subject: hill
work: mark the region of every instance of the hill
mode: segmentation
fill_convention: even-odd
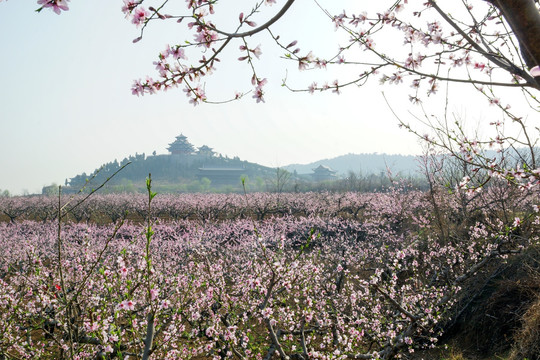
[[[386,173],[388,167],[394,175],[399,174],[403,176],[415,175],[418,168],[417,156],[396,155],[380,154],[374,153],[372,154],[348,154],[329,159],[325,159],[307,164],[289,164],[283,168],[291,172],[295,171],[299,174],[309,174],[313,172],[313,169],[321,165],[326,166],[337,172],[337,176],[346,176],[350,171],[363,174],[375,174]]]
[[[237,157],[231,158],[218,155],[209,147],[205,145],[196,149],[189,142],[184,135],[179,135],[168,147],[169,154],[147,156],[143,154],[136,154],[120,161],[115,160],[105,164],[88,174],[86,173],[79,174],[67,181],[63,192],[76,192],[84,187],[86,192],[99,186],[109,179],[102,192],[137,192],[144,191],[146,177],[151,173],[154,185],[154,189],[163,192],[177,192],[240,191],[242,187],[241,178],[249,178],[252,186],[264,186],[264,179],[275,175],[274,169],[253,163],[241,160]],[[55,191],[50,187],[44,187],[43,192]]]

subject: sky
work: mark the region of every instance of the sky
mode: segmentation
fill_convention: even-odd
[[[33,1],[0,0],[0,188],[13,194],[40,193],[43,185],[63,184],[65,180],[83,172],[89,173],[104,163],[139,153],[167,153],[166,147],[182,132],[195,147],[207,145],[219,153],[268,166],[277,167],[295,163],[306,163],[350,153],[421,154],[422,147],[416,137],[399,128],[397,121],[382,95],[383,90],[393,109],[405,114],[410,106],[404,87],[381,88],[376,80],[363,87],[345,88],[339,96],[330,92],[319,94],[293,93],[281,86],[283,77],[294,87],[307,87],[315,77],[331,79],[349,75],[344,68],[328,69],[320,73],[298,72],[297,65],[280,59],[283,51],[272,45],[267,36],[249,40],[254,44],[260,43],[263,54],[257,66],[259,76],[268,78],[265,102],[257,104],[249,93],[240,101],[218,105],[204,104],[194,107],[181,89],[140,97],[133,96],[130,90],[133,80],[156,75],[152,63],[166,46],[182,40],[181,27],[170,23],[148,26],[141,42],[132,42],[139,34],[138,29],[123,17],[121,0],[72,0],[69,11],[59,15],[47,10],[36,13],[37,4]],[[312,48],[320,52],[335,52],[342,35],[334,31],[334,26],[310,0],[298,0],[275,28],[275,32],[286,38],[299,39],[299,45],[305,53]],[[226,99],[237,91],[249,91],[251,74],[243,63],[236,60],[240,53],[236,44],[224,54],[216,74],[206,84],[207,94],[215,100]],[[454,106],[479,122],[489,114],[468,109],[464,100]],[[228,9],[235,20],[240,10],[252,1],[238,0],[238,9]],[[353,3],[357,0],[343,0],[336,11]],[[261,19],[278,9],[274,6],[261,13]],[[320,4],[337,5],[333,0],[325,0]]]

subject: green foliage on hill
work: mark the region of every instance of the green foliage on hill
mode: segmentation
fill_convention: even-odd
[[[151,173],[155,184],[155,189],[162,192],[200,192],[241,190],[241,177],[258,178],[265,179],[273,175],[273,169],[256,164],[241,160],[237,157],[233,158],[211,155],[202,155],[197,153],[177,155],[157,155],[147,156],[143,153],[127,157],[120,162],[116,160],[103,165],[89,174],[84,173],[77,175],[66,182],[67,187],[63,191],[77,191],[84,187],[86,192],[100,185],[112,176],[123,166],[129,163],[126,167],[109,181],[104,188],[104,192],[144,192],[143,185],[146,177]],[[235,169],[238,176],[225,182],[208,179],[200,169],[207,168],[230,169]]]

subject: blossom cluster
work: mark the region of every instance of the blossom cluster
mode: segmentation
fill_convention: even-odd
[[[42,7],[38,10],[40,10],[44,8],[49,8],[57,14],[61,14],[62,11],[66,11],[70,9],[69,8],[68,4],[69,0],[38,0],[37,3]]]

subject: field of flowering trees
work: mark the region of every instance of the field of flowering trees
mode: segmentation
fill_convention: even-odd
[[[464,309],[463,289],[491,274],[493,263],[501,264],[538,246],[538,195],[497,182],[480,192],[434,188],[426,192],[414,191],[401,184],[377,193],[355,193],[155,195],[149,185],[149,195],[95,195],[82,202],[76,197],[0,197],[0,247],[5,250],[0,253],[0,359],[370,359],[411,358],[424,349],[436,347],[449,323]],[[515,359],[531,356],[514,349]]]

